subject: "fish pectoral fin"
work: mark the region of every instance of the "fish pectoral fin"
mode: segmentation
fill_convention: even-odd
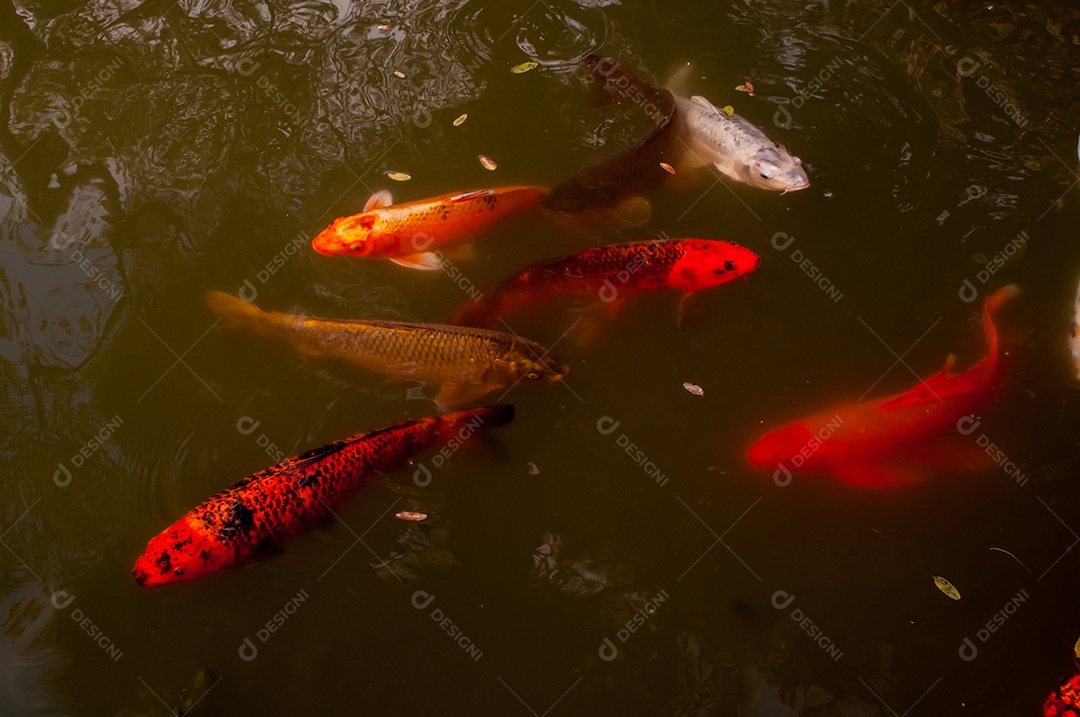
[[[651,205],[645,197],[635,195],[621,202],[609,212],[615,221],[625,226],[632,227],[639,227],[645,225],[651,217]]]
[[[700,305],[699,301],[691,302],[692,297],[696,294],[693,292],[684,291],[680,298],[677,309],[677,324],[679,327],[696,325],[701,314]]]
[[[893,488],[920,482],[923,478],[922,474],[912,466],[896,465],[886,465],[863,463],[856,463],[839,467],[833,467],[830,472],[838,479],[849,484],[864,488],[884,489]]]
[[[390,261],[401,266],[412,269],[427,271],[434,271],[442,269],[442,260],[439,256],[432,252],[425,252],[411,255],[390,258]]]
[[[371,195],[364,206],[363,211],[366,212],[381,208],[389,207],[393,205],[393,197],[391,191],[383,189],[376,192]]]
[[[446,407],[459,405],[471,402],[490,392],[495,387],[484,384],[454,382],[444,382],[440,391],[435,398],[436,403]]]
[[[461,243],[448,248],[443,253],[444,257],[456,262],[461,261],[470,261],[476,257],[476,250],[474,245],[470,243]]]

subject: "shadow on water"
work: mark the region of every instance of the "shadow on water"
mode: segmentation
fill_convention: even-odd
[[[1075,244],[1080,11],[1066,3],[723,2],[676,5],[595,0],[532,2],[54,3],[14,0],[0,8],[0,415],[3,419],[0,547],[0,714],[147,714],[178,707],[215,713],[422,712],[501,714],[615,712],[739,715],[1030,714],[1071,667],[1077,634],[1073,548],[1080,525],[1075,429],[1080,403],[1065,344],[1080,260]],[[309,237],[383,187],[403,201],[482,186],[552,184],[631,143],[636,132],[589,103],[579,61],[593,51],[616,57],[657,85],[683,62],[693,61],[689,89],[748,118],[803,159],[812,186],[785,197],[719,182],[702,169],[697,186],[654,192],[652,222],[639,233],[736,240],[763,257],[751,279],[707,293],[698,325],[675,327],[673,301],[652,297],[625,311],[596,344],[559,344],[572,369],[564,386],[510,394],[520,411],[501,455],[427,456],[368,487],[333,523],[244,568],[155,592],[135,587],[129,569],[149,538],[209,495],[276,460],[351,433],[431,413],[432,403],[404,385],[331,370],[280,348],[221,334],[201,303],[205,290],[242,291],[271,307],[333,317],[443,321],[466,296],[445,274],[315,255]],[[863,394],[888,395],[937,370],[950,351],[971,362],[983,352],[977,324],[982,297],[1011,281],[1025,292],[1003,319],[1010,385],[979,425],[1025,480],[996,466],[971,475],[943,475],[900,494],[868,494],[813,475],[782,489],[744,463],[745,447],[766,427]],[[476,259],[460,261],[469,285],[488,290],[529,263],[613,238],[571,236],[549,223],[520,221],[477,241]],[[558,311],[513,327],[550,347],[573,325],[574,316]],[[933,588],[932,575],[947,576],[963,593],[955,604]],[[427,524],[393,520],[402,509],[431,514]],[[476,162],[481,153],[499,161],[494,174]],[[526,60],[540,66],[519,76],[508,71]],[[609,435],[597,428],[604,416],[621,425]],[[698,398],[681,389],[686,380],[705,388]],[[751,79],[754,97],[733,89]],[[414,176],[397,185],[386,171]]]

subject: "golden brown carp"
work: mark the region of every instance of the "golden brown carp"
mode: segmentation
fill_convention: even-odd
[[[445,325],[393,321],[331,320],[266,311],[235,296],[213,290],[206,295],[206,306],[224,318],[228,327],[270,336],[287,341],[303,354],[338,358],[365,369],[398,380],[416,380],[440,384],[442,388],[434,400],[441,405],[452,406],[467,403],[499,388],[509,388],[518,383],[556,382],[568,374],[569,368],[540,344],[502,332]]]

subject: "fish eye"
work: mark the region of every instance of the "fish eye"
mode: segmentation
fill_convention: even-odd
[[[766,172],[760,172],[760,177],[767,180],[772,178],[770,173]]]

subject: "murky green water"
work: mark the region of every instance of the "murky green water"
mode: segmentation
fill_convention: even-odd
[[[1073,667],[1071,650],[1080,632],[1074,547],[1080,539],[1077,437],[1080,395],[1065,343],[1080,266],[1075,155],[1080,14],[1069,2],[984,4],[738,2],[667,5],[610,0],[424,3],[16,3],[0,7],[0,283],[3,427],[0,538],[0,714],[162,714],[181,705],[206,714],[405,714],[1028,715]],[[674,295],[647,296],[590,345],[576,340],[573,313],[559,310],[513,328],[555,349],[573,367],[565,385],[513,389],[518,413],[495,456],[461,451],[438,467],[425,487],[407,466],[365,489],[327,526],[244,568],[155,591],[137,588],[129,572],[146,541],[198,502],[281,456],[434,410],[401,384],[299,358],[284,347],[219,332],[200,304],[206,289],[256,292],[261,306],[331,317],[444,321],[474,285],[484,292],[531,261],[662,230],[671,236],[734,239],[763,256],[753,277],[702,296],[698,323],[677,327]],[[404,200],[484,186],[552,183],[631,142],[635,133],[589,103],[575,63],[598,46],[656,82],[687,60],[697,63],[692,89],[745,115],[804,159],[812,187],[783,197],[702,177],[697,187],[657,189],[649,227],[585,237],[525,216],[501,226],[458,265],[468,287],[443,275],[315,255],[306,240],[387,184]],[[1002,314],[1010,381],[971,439],[995,442],[1008,462],[893,493],[857,490],[823,476],[798,477],[786,488],[744,462],[745,449],[765,428],[843,401],[904,391],[955,352],[966,367],[984,351],[977,320],[982,297],[1011,281],[1024,291]],[[932,576],[946,576],[963,594],[956,603],[934,588]],[[422,526],[392,518],[406,508],[432,515]],[[508,69],[532,58],[542,67],[519,76]],[[409,172],[410,183],[387,182],[386,170]],[[979,273],[1000,254],[1006,260],[992,276]],[[481,153],[499,162],[493,173],[476,162]],[[755,98],[733,90],[749,78]]]

